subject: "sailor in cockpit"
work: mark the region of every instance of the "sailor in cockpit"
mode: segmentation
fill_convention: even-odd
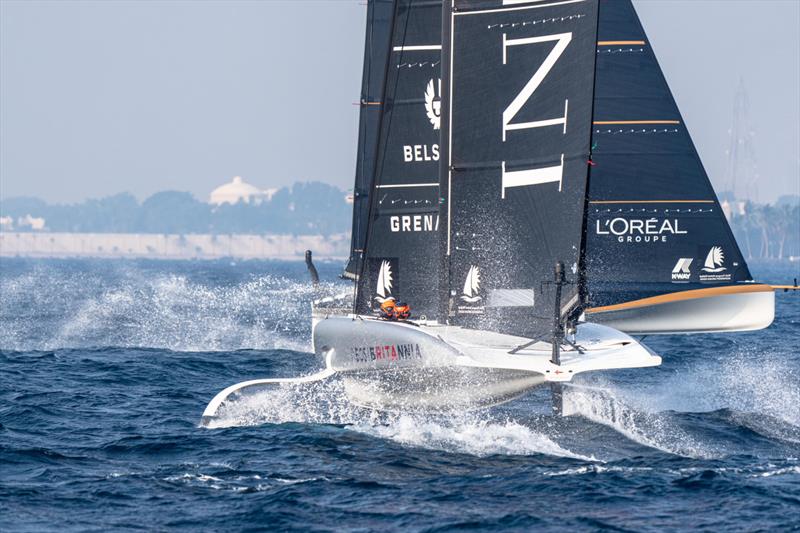
[[[399,321],[407,320],[410,316],[410,306],[404,302],[400,301],[395,302],[394,298],[390,297],[380,305],[380,317],[386,320]]]

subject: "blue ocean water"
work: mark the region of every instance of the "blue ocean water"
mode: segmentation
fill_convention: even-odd
[[[665,359],[661,368],[611,372],[579,379],[585,389],[568,391],[564,406],[573,416],[558,418],[549,415],[549,393],[542,389],[504,406],[458,415],[385,414],[348,405],[335,385],[300,394],[253,398],[215,430],[197,427],[207,401],[224,386],[247,379],[298,375],[315,371],[322,365],[310,352],[309,306],[312,295],[302,263],[74,261],[3,259],[0,265],[0,529],[4,531],[198,530],[365,530],[529,529],[654,531],[695,529],[716,531],[800,530],[800,295],[778,294],[777,322],[766,331],[725,335],[649,338],[647,343]],[[759,279],[781,283],[798,275],[798,264],[753,264]],[[336,277],[340,264],[321,264],[325,291],[347,289]]]

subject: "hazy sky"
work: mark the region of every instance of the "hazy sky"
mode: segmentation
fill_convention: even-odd
[[[187,190],[204,200],[212,189],[236,174],[263,188],[286,185],[298,180],[321,180],[349,189],[354,171],[357,124],[365,8],[359,0],[280,1],[55,1],[51,2],[0,0],[0,198],[32,194],[53,202],[73,202],[130,190],[141,199],[161,189]],[[734,94],[741,76],[747,89],[760,176],[759,199],[771,201],[781,194],[800,194],[800,0],[635,0],[635,4],[703,160],[718,189],[723,184]]]

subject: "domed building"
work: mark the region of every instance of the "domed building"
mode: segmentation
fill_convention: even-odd
[[[245,203],[253,203],[257,204],[270,199],[274,193],[276,189],[262,190],[246,182],[239,176],[235,176],[232,181],[214,189],[210,194],[209,203],[215,205],[220,205],[226,203],[235,204],[241,201]]]

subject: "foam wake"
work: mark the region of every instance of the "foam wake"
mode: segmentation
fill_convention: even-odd
[[[235,403],[223,407],[217,419],[208,426],[212,428],[292,422],[343,425],[353,431],[408,446],[481,456],[501,454],[508,455],[546,455],[596,461],[593,457],[578,454],[564,448],[547,435],[509,418],[495,418],[489,410],[455,414],[436,414],[416,413],[410,414],[388,413],[354,405],[348,401],[341,380],[332,379],[325,382],[299,386],[283,386],[248,396]]]
[[[580,415],[592,421],[609,427],[636,443],[671,454],[694,458],[711,458],[715,456],[713,451],[684,431],[668,412],[648,412],[631,406],[626,403],[623,395],[608,383],[601,387],[569,387],[564,396],[564,415]]]

